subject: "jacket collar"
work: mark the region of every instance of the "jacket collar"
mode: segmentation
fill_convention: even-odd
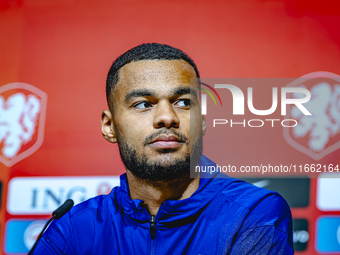
[[[194,192],[190,198],[179,200],[167,200],[163,202],[156,216],[156,220],[165,224],[169,223],[176,224],[176,221],[182,221],[186,219],[192,218],[199,214],[200,211],[209,204],[211,200],[223,190],[229,182],[225,182],[220,178],[228,178],[228,176],[224,174],[202,172],[201,174],[199,188]],[[112,190],[116,194],[111,194],[115,204],[122,207],[124,211],[128,216],[136,221],[142,222],[149,221],[151,217],[143,205],[144,201],[137,199],[132,200],[129,195],[129,189],[125,172],[120,178],[121,183],[120,187]],[[202,155],[199,166],[217,166],[214,162]],[[213,185],[212,182],[221,182],[221,185]]]

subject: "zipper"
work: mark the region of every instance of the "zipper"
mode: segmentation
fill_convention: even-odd
[[[156,227],[156,216],[152,215],[151,214],[150,225],[150,232],[151,250],[150,254],[153,255],[155,254],[155,243]]]
[[[156,226],[156,216],[154,215],[150,215],[148,211],[145,208],[146,213],[148,213],[151,217],[149,223],[150,221],[150,236],[151,246],[151,250],[150,254],[153,255],[155,254],[155,248]],[[158,211],[157,216],[159,213],[159,212],[163,210],[163,209],[167,204],[166,200],[165,202],[162,203]]]
[[[155,225],[156,223],[155,216],[153,215],[151,215],[150,224],[150,236],[152,240],[155,239],[156,229]]]

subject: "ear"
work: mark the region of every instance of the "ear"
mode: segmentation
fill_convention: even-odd
[[[105,110],[102,112],[101,119],[101,129],[103,137],[108,141],[112,143],[116,143],[117,142],[116,135],[114,128],[112,115],[110,111],[109,110]]]
[[[204,136],[206,132],[207,126],[206,120],[204,116],[202,116],[202,136]]]

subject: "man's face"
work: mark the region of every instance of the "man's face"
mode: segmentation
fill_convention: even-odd
[[[190,155],[195,154],[199,158],[201,154],[202,146],[201,138],[202,132],[202,125],[205,132],[205,120],[201,117],[199,102],[192,92],[196,89],[190,86],[190,78],[197,78],[193,66],[182,60],[152,60],[132,62],[122,67],[119,74],[119,80],[113,92],[114,115],[108,116],[109,122],[105,122],[105,113],[103,124],[106,129],[102,127],[104,138],[109,125],[112,138],[111,142],[118,142],[121,156],[126,168],[139,178],[156,181],[160,180],[169,181],[180,177],[189,172],[190,168]],[[192,125],[190,130],[190,116]],[[107,115],[111,114],[106,110]]]

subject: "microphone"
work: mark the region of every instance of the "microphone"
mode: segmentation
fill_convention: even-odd
[[[73,207],[74,203],[75,202],[71,199],[67,199],[64,203],[63,205],[62,205],[53,212],[52,215],[54,219],[59,219],[65,214]]]
[[[31,255],[46,229],[53,219],[59,219],[65,214],[73,207],[74,203],[75,202],[71,199],[67,199],[63,204],[52,213],[52,218],[49,219],[45,225],[43,229],[40,233],[36,241],[28,254],[29,255]]]

